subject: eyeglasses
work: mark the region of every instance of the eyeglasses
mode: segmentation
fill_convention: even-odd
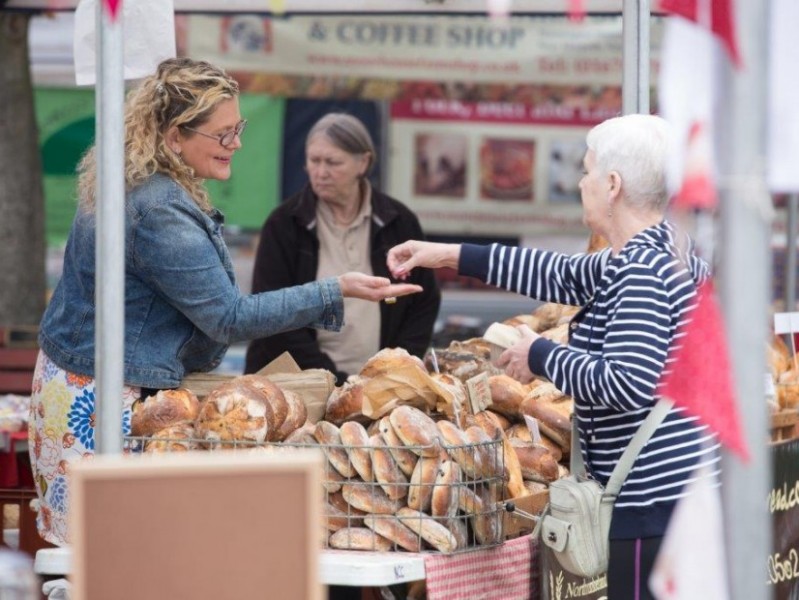
[[[233,142],[236,136],[241,136],[247,124],[247,119],[241,121],[234,127],[236,128],[219,135],[214,135],[206,133],[190,127],[184,126],[182,127],[185,129],[201,135],[205,137],[217,140],[223,148],[228,148]]]

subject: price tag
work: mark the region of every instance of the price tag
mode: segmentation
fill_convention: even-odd
[[[532,442],[536,444],[541,444],[541,436],[539,427],[537,419],[525,414],[524,417],[525,422],[531,435]]]
[[[492,403],[489,380],[487,373],[481,373],[466,381],[469,398],[469,402],[471,410],[475,414],[484,410]]]

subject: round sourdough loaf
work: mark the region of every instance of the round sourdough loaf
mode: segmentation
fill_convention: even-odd
[[[188,389],[178,388],[177,389],[161,390],[154,395],[133,403],[131,418],[131,436],[151,436],[158,431],[182,422],[193,422],[199,414],[200,404],[195,394]]]
[[[155,432],[145,443],[144,448],[145,452],[159,453],[174,452],[183,452],[191,450],[196,450],[198,447],[194,438],[195,435],[192,423],[179,423]]]
[[[202,407],[195,423],[195,431],[198,438],[205,440],[211,448],[221,447],[225,449],[232,448],[235,442],[263,442],[266,438],[268,430],[267,411],[267,400],[262,390],[248,383],[234,380],[216,388],[210,393]]]
[[[286,418],[279,427],[276,434],[273,438],[274,441],[283,441],[292,433],[303,425],[307,419],[307,409],[300,395],[293,391],[289,390],[282,390],[282,394],[286,402],[288,409]]]

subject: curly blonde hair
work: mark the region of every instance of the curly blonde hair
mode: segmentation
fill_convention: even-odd
[[[208,121],[220,102],[237,97],[239,93],[238,84],[222,70],[206,62],[181,57],[162,61],[155,74],[143,80],[139,86],[128,94],[125,107],[125,188],[129,191],[157,172],[170,176],[186,190],[204,212],[210,212],[212,208],[203,179],[196,177],[194,170],[166,145],[165,136],[170,127],[176,126],[187,136],[194,135],[187,128],[195,129]],[[83,157],[78,167],[79,176],[78,185],[79,201],[82,208],[93,211],[96,205],[96,147],[92,146]]]

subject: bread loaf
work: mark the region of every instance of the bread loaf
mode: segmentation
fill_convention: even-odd
[[[232,448],[235,442],[263,442],[268,434],[267,409],[267,399],[262,391],[249,383],[241,381],[234,380],[211,391],[201,409],[195,424],[195,432],[198,438],[206,440],[209,447]]]
[[[352,550],[377,551],[385,552],[392,549],[392,545],[391,541],[367,528],[355,527],[348,527],[340,529],[331,535],[329,539],[329,544],[332,548]]]
[[[527,424],[515,424],[506,430],[506,434],[512,443],[516,440],[532,443],[532,436]],[[556,462],[560,462],[563,457],[563,453],[559,445],[558,445],[548,437],[540,434],[538,444],[545,447],[550,453]]]
[[[539,427],[542,433],[554,441],[561,449],[564,455],[568,455],[571,441],[571,424],[570,420],[573,409],[573,401],[561,392],[553,385],[548,383],[535,387],[527,396],[520,406],[520,412],[538,419]]]
[[[340,428],[340,432],[341,440],[344,445],[350,461],[353,467],[364,481],[369,482],[373,481],[374,477],[370,452],[370,440],[364,427],[360,423],[353,421],[349,421],[342,424]]]
[[[396,434],[391,424],[389,416],[385,416],[378,421],[378,430],[386,444],[391,454],[404,474],[409,477],[411,476],[417,463],[418,456],[409,450],[405,449],[402,441]]]
[[[504,473],[508,495],[511,499],[524,494],[523,479],[519,462],[517,455],[504,432],[495,422],[489,411],[483,411],[475,415],[480,425],[493,440],[502,439],[502,455],[504,467]]]
[[[431,517],[419,511],[404,507],[397,511],[397,516],[403,524],[412,530],[434,548],[443,553],[451,553],[457,549],[457,542],[453,534],[443,525]]]
[[[521,467],[522,475],[525,480],[532,480],[547,483],[554,481],[558,478],[558,466],[557,462],[549,451],[545,446],[523,441],[516,439],[511,439],[510,442],[516,453]]]
[[[498,413],[514,419],[519,417],[519,408],[527,393],[527,388],[516,380],[504,374],[489,377],[489,383],[492,401],[488,408]]]
[[[456,462],[448,458],[442,461],[439,466],[431,501],[431,514],[435,517],[449,518],[454,517],[458,509],[458,494],[457,487],[461,480],[461,473],[460,468]]]
[[[481,453],[478,447],[471,445],[464,432],[459,429],[452,423],[448,421],[438,421],[436,424],[440,432],[444,442],[445,449],[449,456],[456,461],[465,475],[474,479],[481,477],[482,471]]]
[[[364,517],[364,524],[370,529],[389,540],[395,544],[411,552],[420,552],[422,549],[421,538],[414,532],[393,515],[377,515],[371,514]]]
[[[468,515],[483,512],[484,510],[482,499],[474,490],[479,489],[480,484],[470,484],[463,484],[456,489],[458,507],[463,513]]]
[[[316,425],[314,431],[314,437],[321,446],[324,453],[335,469],[343,476],[347,478],[355,477],[357,473],[350,461],[347,453],[343,447],[338,427],[326,421],[319,421]]]
[[[154,433],[145,443],[144,448],[144,452],[160,453],[171,452],[183,452],[198,449],[197,445],[194,439],[194,429],[191,423],[178,423]]]
[[[464,549],[471,545],[468,536],[468,529],[466,521],[466,517],[455,517],[444,522],[447,528],[453,535],[456,541],[456,545],[458,549]]]
[[[498,486],[493,484],[488,484],[479,488],[484,511],[472,517],[472,526],[477,542],[482,545],[489,545],[498,544],[501,540],[501,521],[502,515],[496,508],[499,497]]]
[[[158,431],[179,423],[186,422],[193,423],[199,413],[200,407],[198,399],[194,393],[187,389],[180,388],[172,390],[160,390],[153,396],[133,402],[131,418],[131,436],[151,436]]]
[[[472,446],[471,452],[480,459],[475,459],[476,475],[475,479],[487,479],[502,476],[501,469],[501,453],[502,451],[500,443],[492,444],[492,440],[486,432],[478,425],[474,425],[467,428],[464,433],[467,440]]]
[[[356,508],[347,503],[343,496],[342,491],[326,495],[328,504],[338,510],[337,514],[346,516],[347,520],[346,526],[360,527],[363,526],[363,518],[367,513]]]
[[[342,386],[334,388],[327,401],[325,413],[325,420],[335,424],[339,425],[348,420],[368,421],[363,414],[363,385],[366,380],[354,374],[348,378]]]
[[[439,432],[433,420],[427,415],[418,409],[410,406],[400,406],[392,411],[389,417],[394,431],[406,446],[416,454],[423,456],[435,456],[439,454],[440,450]]]
[[[280,441],[277,437],[280,428],[285,421],[288,415],[289,406],[281,389],[265,376],[256,374],[248,374],[236,378],[232,382],[248,383],[261,391],[264,395],[267,405],[267,410],[266,417],[268,422],[267,441]],[[304,418],[300,424],[304,423]]]
[[[375,484],[351,483],[345,483],[342,487],[342,494],[344,499],[348,504],[357,509],[367,513],[382,514],[394,514],[404,503],[400,500],[394,500],[388,497],[379,485]]]
[[[397,499],[404,498],[408,492],[408,479],[400,469],[392,456],[388,450],[384,441],[380,434],[376,434],[370,438],[370,443],[372,447],[372,463],[375,478],[388,497],[392,499]]]
[[[285,444],[290,445],[298,445],[302,446],[311,445],[317,445],[318,443],[314,437],[315,425],[307,422],[303,426],[291,433],[284,441]]]
[[[328,494],[339,492],[345,479],[337,469],[328,460],[325,464],[325,469],[323,475],[323,487]]]
[[[446,458],[447,454],[442,453],[434,457],[420,457],[411,476],[408,500],[407,504],[411,509],[422,511],[429,511],[436,479],[438,472],[438,468],[442,460]]]
[[[307,410],[303,401],[299,394],[290,390],[283,390],[282,393],[288,408],[288,411],[285,419],[278,429],[276,434],[272,438],[273,441],[284,441],[293,432],[301,427],[307,421]]]

